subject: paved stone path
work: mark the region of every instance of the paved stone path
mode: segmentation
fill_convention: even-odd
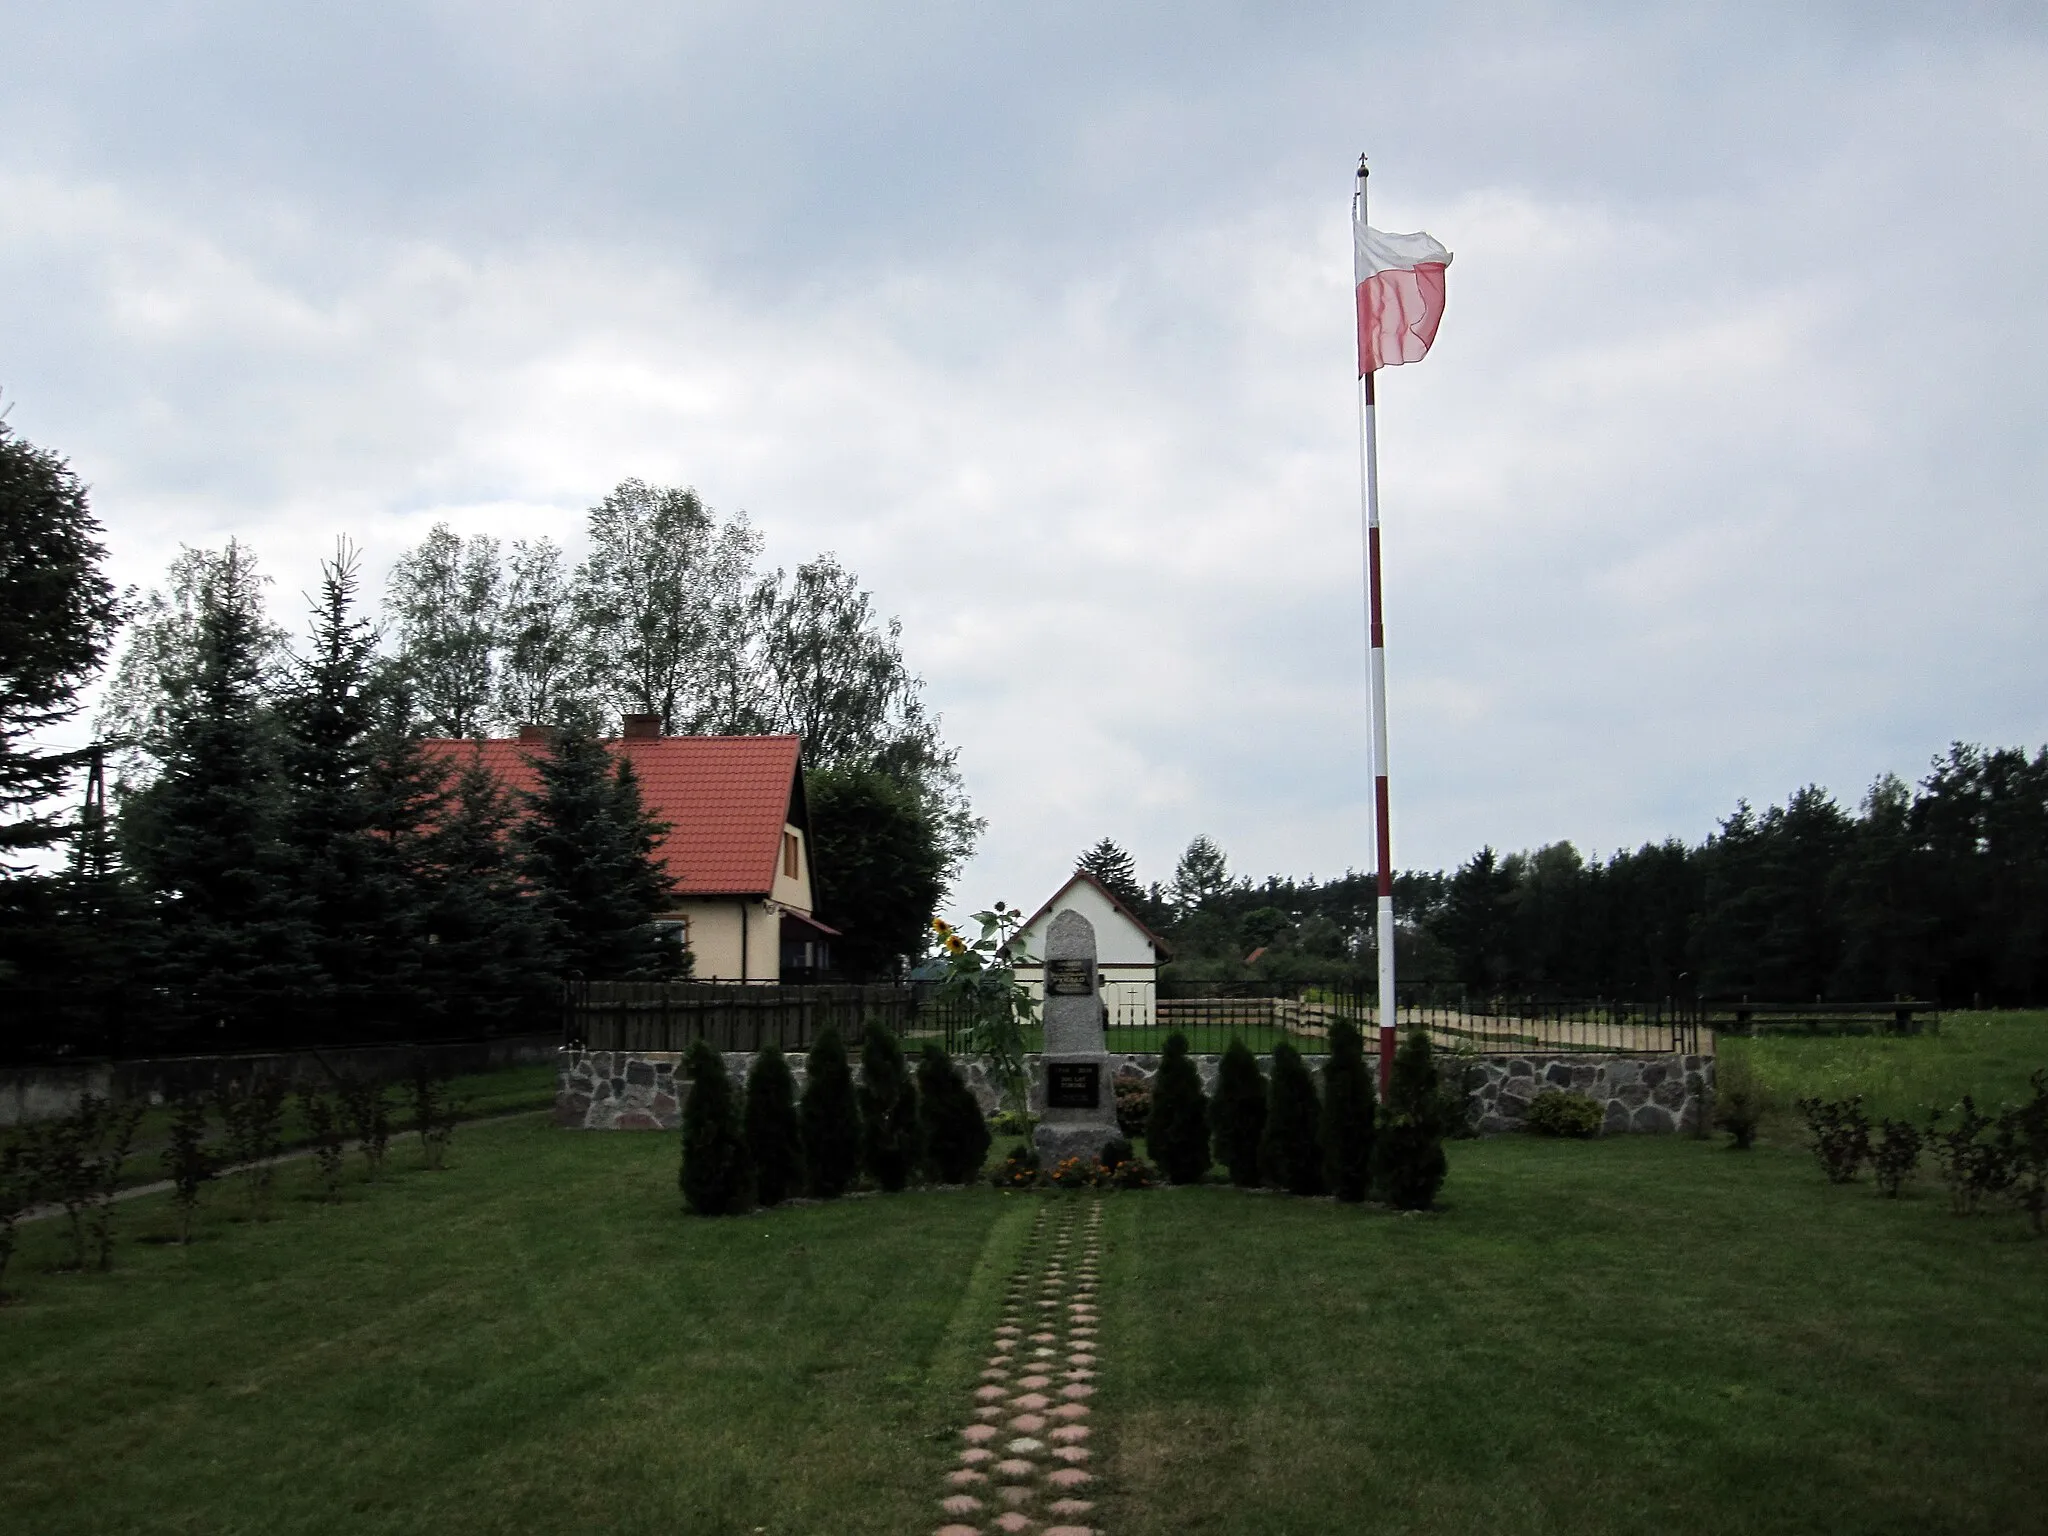
[[[1094,1508],[1090,1413],[1099,1356],[1097,1298],[1102,1207],[1099,1199],[1040,1206],[1028,1241],[1006,1288],[1002,1315],[962,1439],[958,1468],[949,1474],[939,1508],[949,1522],[937,1528],[936,1536],[1100,1536],[1086,1520]]]

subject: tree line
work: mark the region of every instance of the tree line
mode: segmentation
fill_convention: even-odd
[[[803,738],[821,917],[848,933],[841,963],[854,975],[886,974],[922,950],[924,925],[977,831],[954,763],[901,656],[897,629],[828,555],[787,578],[749,574],[758,542],[740,519],[718,528],[694,494],[627,482],[590,513],[590,556],[572,571],[546,540],[501,548],[437,527],[393,567],[381,628],[364,613],[359,555],[344,541],[323,565],[302,640],[272,620],[255,555],[243,544],[180,553],[162,588],[139,598],[114,592],[85,488],[61,457],[7,434],[0,424],[0,899],[0,984],[10,1003],[2,1048],[18,1055],[266,1046],[529,1025],[548,1016],[558,978],[686,975],[691,961],[648,922],[674,895],[631,767],[602,746],[621,713],[657,713],[671,732],[792,730]],[[517,794],[426,740],[500,730],[512,722],[553,725],[533,793]],[[37,744],[50,727],[71,718],[119,643],[94,749],[53,751]]]
[[[1481,995],[1651,998],[1700,996],[1761,1001],[1864,1000],[1910,996],[1957,1006],[2021,1006],[2048,1003],[2048,752],[1956,744],[1912,787],[1891,773],[1880,777],[1853,811],[1815,785],[1759,810],[1743,801],[1698,845],[1671,839],[1589,860],[1569,841],[1503,855],[1486,846],[1452,871],[1406,871],[1396,876],[1397,968],[1404,992],[1450,987]],[[1105,838],[1079,860],[1176,947],[1169,978],[1363,981],[1375,967],[1375,880],[1354,871],[1328,881],[1232,877],[1222,848],[1197,836],[1167,882],[1141,886],[1128,854]]]

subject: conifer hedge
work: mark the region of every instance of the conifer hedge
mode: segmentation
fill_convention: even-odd
[[[902,1190],[919,1163],[920,1139],[915,1085],[905,1063],[901,1047],[893,1032],[878,1019],[865,1025],[860,1093],[862,1167],[886,1193]]]
[[[1340,1019],[1332,1026],[1329,1053],[1323,1068],[1321,1136],[1325,1185],[1341,1201],[1356,1203],[1365,1200],[1369,1187],[1375,1128],[1376,1096],[1360,1030],[1354,1024]]]
[[[773,1206],[803,1191],[803,1150],[796,1105],[794,1079],[785,1056],[778,1044],[770,1044],[757,1053],[746,1081],[745,1138],[755,1170],[757,1197],[762,1205]]]
[[[1412,1032],[1396,1053],[1388,1098],[1374,1139],[1374,1180],[1383,1199],[1400,1209],[1430,1209],[1448,1171],[1442,1143],[1446,1125],[1438,1076],[1428,1035],[1419,1030]]]
[[[1263,1135],[1260,1144],[1260,1170],[1266,1183],[1297,1195],[1318,1195],[1323,1189],[1322,1151],[1318,1140],[1320,1109],[1313,1078],[1295,1045],[1284,1039],[1275,1044]]]
[[[977,1101],[950,1057],[937,1041],[928,1041],[923,1045],[916,1076],[918,1111],[927,1172],[937,1183],[964,1184],[977,1177],[991,1147],[991,1133]]]
[[[1185,1035],[1177,1031],[1167,1037],[1163,1058],[1154,1081],[1147,1137],[1149,1151],[1170,1180],[1177,1184],[1193,1183],[1205,1176],[1212,1163],[1207,1101]]]
[[[732,1086],[722,1056],[701,1038],[692,1044],[687,1059],[691,1087],[683,1115],[683,1158],[679,1181],[688,1209],[702,1216],[738,1214],[753,1207],[755,1192],[754,1172]]]
[[[810,1194],[822,1198],[837,1198],[853,1185],[859,1173],[860,1127],[850,1066],[845,1045],[837,1030],[829,1026],[821,1032],[806,1060],[806,1087],[800,1111],[804,1158]]]
[[[1233,1039],[1220,1061],[1215,1097],[1209,1107],[1216,1154],[1227,1168],[1232,1182],[1242,1187],[1256,1187],[1260,1181],[1259,1155],[1267,1108],[1266,1084],[1254,1055],[1241,1039]]]

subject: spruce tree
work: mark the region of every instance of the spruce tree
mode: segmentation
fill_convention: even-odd
[[[1312,1195],[1322,1193],[1322,1154],[1318,1139],[1320,1109],[1312,1077],[1297,1048],[1284,1038],[1274,1047],[1266,1118],[1260,1146],[1261,1173],[1266,1183],[1297,1195]]]
[[[683,1148],[679,1181],[688,1209],[700,1215],[740,1214],[754,1206],[755,1176],[732,1087],[722,1056],[701,1038],[692,1043],[687,1059],[691,1090],[683,1114]]]
[[[580,729],[563,729],[536,762],[541,787],[527,797],[529,812],[521,827],[522,867],[562,969],[590,979],[658,975],[669,967],[668,949],[649,924],[673,900],[673,882],[655,853],[665,827],[644,811],[631,762],[622,756],[615,762],[600,741]]]
[[[264,697],[268,643],[253,569],[245,552],[233,544],[201,590],[197,645],[192,670],[166,708],[162,773],[152,786],[123,803],[123,842],[134,867],[158,897],[165,933],[164,978],[182,989],[197,1012],[235,1025],[238,1043],[273,1042],[292,1028],[305,1001],[324,1001],[324,990],[312,959],[313,933],[290,848],[281,837],[286,809],[275,716]]]
[[[1438,1078],[1428,1035],[1418,1029],[1398,1048],[1392,1070],[1388,1099],[1378,1124],[1373,1157],[1374,1180],[1384,1200],[1400,1209],[1430,1209],[1448,1171],[1443,1147],[1444,1113]]]
[[[928,1174],[936,1183],[964,1184],[975,1179],[986,1159],[992,1137],[980,1107],[954,1063],[938,1041],[926,1041],[923,1046],[916,1075],[919,1119]]]
[[[1151,1155],[1172,1182],[1179,1184],[1198,1182],[1212,1165],[1207,1105],[1198,1069],[1190,1056],[1187,1037],[1177,1030],[1166,1041],[1164,1055],[1153,1084],[1152,1101],[1146,1139]]]
[[[1255,1057],[1241,1038],[1233,1038],[1220,1063],[1216,1090],[1210,1109],[1216,1154],[1227,1168],[1232,1182],[1241,1187],[1256,1187],[1260,1181],[1260,1149],[1267,1109],[1266,1084]]]
[[[391,877],[387,848],[372,829],[369,786],[375,718],[370,675],[377,635],[355,612],[360,557],[344,540],[332,559],[323,561],[308,654],[296,658],[277,709],[284,794],[280,834],[292,852],[296,884],[311,931],[311,948],[338,1005],[359,1008],[365,993],[408,993],[418,966],[407,917],[419,898],[415,884]]]
[[[1360,1030],[1349,1021],[1340,1019],[1332,1026],[1329,1053],[1323,1068],[1321,1137],[1326,1187],[1341,1201],[1356,1203],[1365,1199],[1370,1184],[1370,1167],[1375,1127],[1375,1096]]]
[[[1113,840],[1105,837],[1081,855],[1076,865],[1078,871],[1088,874],[1135,912],[1145,902],[1145,893],[1137,878],[1135,863],[1131,855]]]
[[[510,830],[517,814],[511,799],[493,775],[473,758],[457,775],[439,817],[423,839],[417,856],[424,869],[427,899],[419,917],[427,938],[423,985],[450,1021],[483,1022],[476,1015],[540,1017],[552,993],[553,959],[542,924],[520,879]],[[433,767],[409,739],[399,738],[381,763],[399,797],[413,773]],[[393,859],[406,857],[395,835]]]
[[[903,1189],[920,1161],[920,1137],[915,1084],[906,1067],[901,1047],[892,1030],[879,1020],[871,1020],[865,1025],[860,1093],[862,1165],[885,1192],[897,1192]]]
[[[746,1140],[755,1172],[757,1193],[761,1205],[773,1206],[801,1192],[803,1185],[803,1150],[795,1098],[794,1078],[780,1046],[772,1043],[758,1052],[747,1077],[745,1117]]]
[[[836,1198],[850,1188],[858,1175],[860,1152],[860,1125],[850,1064],[843,1040],[836,1029],[829,1026],[822,1031],[807,1056],[805,1089],[801,1104],[801,1123],[805,1164],[810,1194],[822,1198]]]

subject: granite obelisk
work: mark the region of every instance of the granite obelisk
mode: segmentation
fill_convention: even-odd
[[[1044,989],[1043,1005],[1045,1096],[1043,1117],[1035,1132],[1034,1143],[1043,1167],[1049,1168],[1067,1157],[1097,1157],[1106,1143],[1118,1136],[1113,1090],[1108,1078],[1102,1006],[1099,994],[1096,938],[1093,926],[1080,912],[1058,912],[1047,929],[1043,960]]]

